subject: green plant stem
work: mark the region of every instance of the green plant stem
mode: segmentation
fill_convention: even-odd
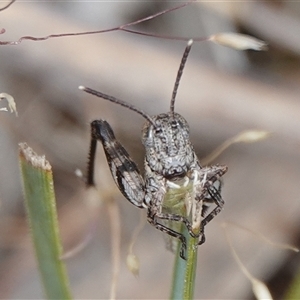
[[[183,260],[179,254],[181,245],[182,244],[178,243],[177,255],[176,253],[174,268],[173,277],[173,281],[170,299],[174,300],[185,299],[193,299],[196,273],[197,265],[197,249],[198,239],[192,238],[189,233],[185,226],[181,226],[183,227],[183,233],[186,238],[187,242],[187,260]]]
[[[38,156],[25,143],[19,144],[19,157],[23,183],[26,210],[32,236],[39,269],[46,294],[48,299],[71,299],[71,294],[69,288],[69,284],[64,264],[60,258],[62,254],[62,247],[60,242],[53,181],[51,167],[48,161],[44,157]]]

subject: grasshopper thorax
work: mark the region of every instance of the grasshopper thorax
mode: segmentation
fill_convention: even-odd
[[[189,127],[187,122],[180,114],[172,112],[157,115],[152,117],[153,123],[148,121],[146,122],[142,131],[142,142],[146,150],[145,162],[153,172],[157,173],[170,180],[184,177],[189,170],[192,162],[194,161],[194,151],[189,139]]]

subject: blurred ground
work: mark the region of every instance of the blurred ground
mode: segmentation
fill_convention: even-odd
[[[89,122],[96,118],[106,118],[112,125],[118,137],[138,163],[142,167],[143,151],[140,141],[140,133],[144,120],[133,112],[87,95],[77,89],[78,85],[86,85],[123,99],[152,114],[158,114],[168,109],[174,82],[185,43],[115,32],[97,35],[54,39],[40,42],[24,41],[19,46],[1,46],[0,91],[14,95],[20,117],[2,112],[0,120],[0,265],[0,298],[5,299],[37,299],[43,297],[25,221],[17,157],[18,143],[26,141],[38,154],[45,154],[53,167],[60,221],[65,248],[70,249],[83,239],[93,219],[97,218],[97,232],[89,247],[67,262],[74,296],[78,299],[108,299],[111,276],[111,242],[107,205],[100,205],[96,211],[90,211],[84,186],[74,174],[76,168],[85,169],[89,144]],[[269,139],[255,144],[241,144],[230,147],[216,162],[228,165],[223,194],[226,203],[224,211],[206,228],[207,241],[199,250],[196,299],[252,299],[251,287],[231,256],[219,222],[229,220],[265,234],[274,241],[300,246],[300,206],[299,202],[300,188],[300,104],[299,100],[300,84],[299,54],[300,5],[296,2],[254,2],[198,3],[143,24],[138,29],[157,33],[189,37],[203,36],[226,31],[247,33],[269,42],[269,52],[241,52],[208,43],[194,44],[177,96],[176,110],[190,122],[192,140],[199,156],[203,157],[225,140],[246,129],[264,129],[273,133]],[[1,40],[16,40],[23,35],[44,36],[55,33],[73,32],[109,28],[149,15],[175,4],[163,2],[17,2],[1,13],[1,27],[6,29],[6,33],[0,36]],[[161,233],[147,224],[134,249],[141,262],[140,276],[136,278],[126,270],[125,259],[130,235],[139,221],[139,211],[118,194],[116,200],[121,210],[122,236],[122,263],[117,294],[118,299],[166,299],[169,294],[173,255],[165,250]],[[232,228],[231,233],[234,245],[242,260],[253,274],[268,284],[276,300],[281,298],[291,277],[299,266],[299,258],[290,252],[267,246],[246,232]],[[104,192],[115,189],[101,148],[97,156],[99,189]]]

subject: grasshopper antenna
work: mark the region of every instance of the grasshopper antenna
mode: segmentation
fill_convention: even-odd
[[[79,86],[78,88],[81,90],[85,91],[85,92],[96,96],[120,105],[129,109],[135,112],[136,112],[142,116],[147,120],[153,125],[156,126],[156,125],[151,117],[147,113],[140,109],[130,104],[129,104],[122,100],[118,99],[114,97],[100,92],[84,86]]]
[[[190,51],[193,43],[193,41],[191,38],[188,42],[183,55],[177,75],[173,91],[170,106],[170,111],[173,115],[174,114],[175,100],[181,77],[183,72],[184,67],[188,57]]]

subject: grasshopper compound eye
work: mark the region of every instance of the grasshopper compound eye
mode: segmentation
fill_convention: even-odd
[[[142,110],[124,101],[98,91],[82,86],[78,87],[83,91],[127,108],[141,115],[146,121],[142,133],[142,142],[145,148],[145,173],[143,177],[136,164],[122,145],[116,138],[112,129],[108,122],[103,120],[96,120],[91,123],[91,140],[86,183],[88,187],[94,185],[94,170],[97,142],[101,141],[111,173],[116,185],[127,200],[137,207],[147,209],[147,218],[149,223],[162,232],[166,233],[169,250],[175,250],[174,244],[181,242],[180,256],[186,260],[186,239],[182,232],[181,224],[185,225],[191,237],[198,239],[198,246],[205,242],[204,228],[222,209],[224,202],[221,196],[221,178],[227,171],[227,167],[218,165],[207,167],[202,167],[196,155],[189,137],[189,127],[187,121],[179,114],[174,111],[176,96],[180,81],[193,41],[190,40],[185,49],[176,78],[171,99],[169,112],[151,116]],[[213,204],[214,208],[210,209]]]

